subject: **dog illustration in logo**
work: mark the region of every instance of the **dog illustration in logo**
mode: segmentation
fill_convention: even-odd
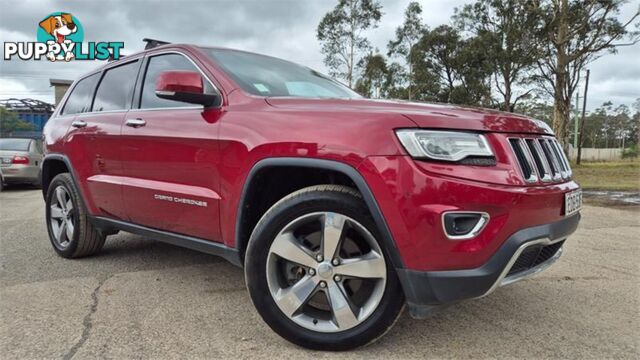
[[[50,16],[39,23],[40,27],[45,30],[47,34],[51,35],[56,40],[52,41],[47,41],[47,44],[52,44],[56,43],[60,44],[64,43],[68,44],[72,42],[65,37],[77,32],[78,28],[74,22],[73,23],[72,15],[68,13],[62,13],[57,16]],[[51,61],[62,60],[69,61],[74,58],[74,54],[71,52],[66,52],[64,55],[60,54],[57,58],[53,52],[47,53],[47,58]]]

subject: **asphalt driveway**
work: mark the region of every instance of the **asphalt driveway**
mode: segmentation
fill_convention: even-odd
[[[39,190],[11,189],[0,194],[0,355],[2,359],[25,358],[239,358],[457,358],[638,358],[640,351],[640,213],[637,208],[616,209],[586,206],[579,231],[567,242],[562,259],[549,270],[535,277],[498,290],[488,297],[454,305],[426,320],[412,320],[405,312],[394,328],[377,343],[356,351],[339,354],[308,351],[292,345],[279,337],[264,324],[253,307],[244,285],[242,270],[218,258],[124,233],[109,238],[102,253],[98,256],[76,260],[66,260],[57,256],[51,248],[44,225],[44,204]]]

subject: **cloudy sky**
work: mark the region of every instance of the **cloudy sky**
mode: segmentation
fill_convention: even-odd
[[[248,50],[284,58],[326,72],[315,33],[316,27],[323,15],[335,5],[335,0],[257,0],[211,1],[170,0],[156,1],[129,0],[113,1],[52,1],[4,0],[0,20],[0,38],[2,42],[35,41],[39,21],[49,13],[59,11],[70,12],[82,22],[85,32],[85,41],[125,41],[125,55],[143,49],[142,37],[150,37],[169,41],[213,45]],[[0,98],[15,97],[30,97],[53,102],[53,89],[49,87],[49,78],[73,79],[99,64],[93,61],[51,62],[47,60],[25,61],[15,59],[11,61],[0,60]],[[618,54],[605,56],[590,65],[591,75],[588,109],[592,109],[609,100],[617,104],[631,104],[640,94],[640,45],[621,48]],[[384,14],[379,28],[370,31],[369,37],[374,46],[385,52],[387,43],[394,35],[395,28],[401,24],[404,10],[409,0],[381,1]],[[431,28],[449,22],[455,8],[472,0],[421,0],[424,22]],[[624,6],[620,17],[627,20],[638,8],[640,1],[632,0]]]

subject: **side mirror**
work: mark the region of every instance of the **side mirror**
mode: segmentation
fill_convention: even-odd
[[[220,96],[216,94],[206,94],[204,91],[203,79],[200,73],[193,71],[166,71],[159,74],[156,81],[155,92],[156,96],[165,99],[172,100],[201,105],[207,107],[215,105],[219,103]]]

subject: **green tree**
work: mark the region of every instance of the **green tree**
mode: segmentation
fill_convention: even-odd
[[[465,5],[462,9],[455,11],[454,20],[461,29],[483,40],[486,55],[491,67],[493,81],[495,88],[502,98],[498,106],[503,110],[512,112],[519,101],[530,94],[531,89],[517,92],[516,89],[525,89],[532,78],[532,72],[541,54],[537,33],[541,18],[537,0],[477,0],[473,3]]]
[[[396,62],[393,62],[387,66],[387,70],[385,80],[383,86],[383,91],[384,97],[388,98],[401,99],[408,99],[407,89],[403,86],[404,80],[404,76],[406,76],[403,66]]]
[[[633,120],[631,112],[627,105],[621,104],[614,109],[614,113],[612,121],[613,125],[615,142],[615,147],[625,148],[635,142],[637,131],[637,124]]]
[[[349,87],[353,85],[355,76],[354,72],[362,54],[369,52],[371,47],[369,42],[363,33],[370,28],[376,28],[382,15],[380,4],[374,0],[340,0],[335,8],[324,16],[317,28],[317,38],[322,44],[321,50],[325,57],[324,62],[329,69],[331,75],[345,79]]]
[[[414,57],[414,48],[423,34],[425,27],[422,22],[421,16],[422,12],[422,8],[418,2],[410,2],[405,11],[404,23],[396,29],[396,38],[388,43],[388,57],[399,56],[403,58],[407,66],[407,70],[406,79],[408,83],[407,90],[407,96],[410,101],[413,97],[413,87],[415,82],[414,75],[414,65],[416,61]]]
[[[17,131],[31,131],[35,130],[35,126],[28,122],[22,120],[14,113],[1,106],[0,107],[0,136],[9,136],[12,132]]]
[[[472,105],[487,105],[490,100],[490,85],[489,81],[490,69],[487,62],[485,46],[482,39],[477,37],[463,39],[460,33],[457,29],[447,25],[442,25],[425,33],[415,48],[416,56],[416,69],[420,69],[420,72],[416,71],[416,78],[423,88],[420,97],[424,99],[434,98],[438,101],[452,103]],[[435,90],[438,93],[430,93]]]
[[[601,107],[591,112],[585,117],[585,122],[583,130],[583,147],[588,147],[595,148],[604,147],[604,143],[606,136],[604,129],[604,125],[606,122],[607,114],[604,108]]]
[[[638,41],[638,32],[630,32],[626,29],[639,15],[638,11],[627,21],[621,22],[617,17],[621,6],[626,0],[542,0],[540,9],[543,17],[543,28],[539,35],[543,41],[543,55],[538,62],[539,76],[547,92],[553,96],[554,102],[554,113],[553,128],[559,140],[567,147],[568,129],[571,112],[571,101],[585,65],[607,52],[615,52],[617,46],[633,44]],[[621,43],[626,37],[630,41],[626,43]]]
[[[522,101],[518,102],[514,109],[514,112],[519,113],[538,120],[542,120],[550,126],[552,125],[553,119],[553,105],[548,102],[541,99],[527,96],[522,99]]]
[[[360,61],[359,66],[362,70],[362,76],[358,80],[355,87],[356,91],[366,97],[379,98],[384,96],[384,85],[387,78],[387,66],[386,61],[383,55],[370,53]]]
[[[583,141],[585,147],[606,148],[618,147],[625,148],[638,144],[638,138],[640,111],[633,114],[630,108],[625,105],[614,106],[613,102],[609,101],[604,103],[586,116],[585,121]]]

